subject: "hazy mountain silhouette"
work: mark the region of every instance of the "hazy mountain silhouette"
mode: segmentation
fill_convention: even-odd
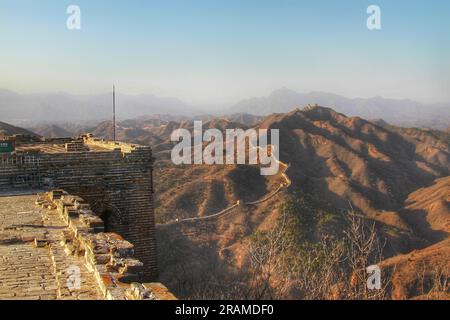
[[[67,121],[78,122],[107,119],[111,118],[112,99],[110,93],[91,95],[74,95],[66,93],[32,94],[20,94],[8,90],[0,89],[0,107],[2,120],[18,124],[34,122],[36,123],[43,122]],[[170,98],[158,97],[151,95],[137,95],[135,96],[118,93],[116,98],[117,102],[117,117],[123,119],[127,119],[145,115],[163,113],[182,115],[200,113],[191,106],[175,98]]]
[[[36,136],[37,134],[28,130],[18,127],[8,124],[9,123],[0,122],[0,138],[2,138],[6,136],[21,135],[29,135]]]
[[[382,119],[391,124],[409,127],[426,127],[444,130],[450,126],[450,104],[440,104],[428,105],[410,100],[399,100],[376,97],[368,99],[357,98],[353,99],[338,95],[324,92],[299,93],[295,91],[284,88],[275,91],[268,96],[243,100],[228,109],[219,108],[207,110],[210,114],[220,113],[232,121],[238,120],[247,124],[255,124],[261,119],[257,116],[265,116],[272,113],[285,113],[296,107],[310,104],[314,105],[329,106],[350,116],[358,116],[368,119]],[[111,118],[111,93],[88,95],[74,95],[66,93],[32,94],[20,94],[8,90],[0,89],[0,101],[1,119],[7,122],[28,127],[33,127],[45,123],[63,122],[80,123],[92,125],[102,120],[107,120]],[[197,120],[209,120],[213,117],[200,109],[175,98],[157,97],[153,95],[129,95],[117,93],[117,118],[122,119],[129,119],[146,116],[151,118],[155,115],[170,115],[179,117],[193,117]]]
[[[259,115],[267,115],[271,113],[283,113],[288,112],[294,108],[300,106],[304,106],[309,104],[314,105],[328,106],[349,116],[359,116],[368,119],[376,119],[380,118],[392,124],[407,126],[417,126],[444,129],[448,127],[450,123],[450,104],[443,104],[427,105],[410,100],[403,100],[387,99],[380,97],[375,97],[367,99],[359,98],[352,99],[331,93],[321,92],[299,93],[289,89],[284,88],[272,92],[269,96],[259,97],[243,100],[231,107],[228,113],[242,112],[246,112]]]
[[[34,132],[44,137],[52,138],[61,137],[70,137],[74,136],[74,132],[69,131],[59,126],[52,124],[48,124],[50,125],[41,125],[31,128],[30,129]]]

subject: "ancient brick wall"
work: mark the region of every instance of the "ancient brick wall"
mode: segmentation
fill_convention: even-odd
[[[17,145],[15,154],[0,154],[0,189],[20,188],[51,189],[58,188],[63,189],[72,194],[80,196],[89,202],[95,213],[99,215],[105,222],[105,227],[108,232],[116,232],[135,245],[135,257],[144,263],[145,273],[145,279],[151,281],[157,279],[157,259],[153,208],[152,153],[150,147],[105,141],[86,136],[74,144],[65,140],[57,140],[38,142],[30,144]],[[87,149],[80,148],[80,141]]]

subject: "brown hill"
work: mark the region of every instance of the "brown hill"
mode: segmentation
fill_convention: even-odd
[[[18,127],[8,124],[9,123],[0,122],[0,138],[7,136],[18,135],[16,134],[24,135],[37,136],[37,134],[28,130]]]
[[[369,217],[401,229],[407,229],[407,225],[398,212],[407,196],[416,189],[430,185],[436,178],[448,175],[450,168],[449,144],[424,131],[419,135],[406,131],[400,133],[388,130],[357,117],[349,118],[328,108],[315,107],[302,110],[296,110],[290,113],[269,116],[261,123],[260,128],[280,129],[280,160],[292,164],[289,171],[294,187],[320,195],[337,207],[346,208],[349,202]]]
[[[236,122],[246,126],[254,126],[258,124],[264,117],[246,113],[238,113],[230,115],[225,116],[223,117],[232,122]]]
[[[417,235],[435,244],[419,250],[414,250],[410,253],[393,257],[384,261],[380,265],[387,274],[391,274],[392,290],[392,299],[450,299],[448,284],[448,279],[450,271],[450,177],[437,179],[432,186],[418,189],[409,195],[401,214]]]
[[[380,263],[380,267],[384,270],[385,274],[390,274],[392,289],[392,299],[450,299],[450,294],[448,281],[450,272],[450,239],[446,239],[436,244],[420,250],[415,250],[407,254],[399,255],[386,260]]]
[[[417,234],[431,242],[435,242],[441,240],[446,239],[450,237],[450,176],[436,180],[432,186],[425,188],[421,188],[410,194],[405,202],[405,206],[402,215]]]
[[[53,124],[48,124],[50,125],[41,125],[33,127],[30,130],[40,135],[41,136],[48,138],[69,137],[73,137],[74,133],[67,130],[58,126]]]

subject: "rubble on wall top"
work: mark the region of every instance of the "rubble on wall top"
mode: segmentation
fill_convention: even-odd
[[[67,224],[70,232],[66,232],[65,244],[67,251],[74,255],[83,256],[88,270],[93,273],[104,298],[113,300],[128,299],[172,300],[177,298],[161,283],[140,283],[143,270],[143,263],[134,258],[134,245],[124,239],[117,233],[105,232],[103,220],[93,212],[83,198],[69,194],[63,190],[53,190],[39,195],[35,203],[42,207],[57,211]]]
[[[92,134],[88,133],[75,138],[42,138],[34,136],[17,135],[5,137],[4,141],[14,141],[16,145],[16,150],[13,152],[22,153],[65,153],[88,152],[99,152],[116,151],[121,152],[124,154],[143,151],[150,151],[151,147],[141,145],[102,139],[94,137]]]

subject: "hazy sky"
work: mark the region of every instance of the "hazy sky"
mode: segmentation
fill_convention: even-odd
[[[120,1],[84,0],[0,0],[0,87],[21,92],[67,91],[73,93],[107,93],[113,80],[122,92],[134,94],[149,93],[164,96],[174,96],[192,103],[228,103],[251,96],[264,95],[277,88],[286,87],[302,92],[316,91],[328,91],[352,97],[368,97],[378,95],[393,98],[409,98],[427,102],[450,101],[450,0],[385,0],[306,1],[268,0],[124,0]],[[381,6],[382,30],[370,31],[366,28],[367,8],[371,3]],[[81,31],[69,31],[66,27],[66,9],[71,3],[81,7]]]

